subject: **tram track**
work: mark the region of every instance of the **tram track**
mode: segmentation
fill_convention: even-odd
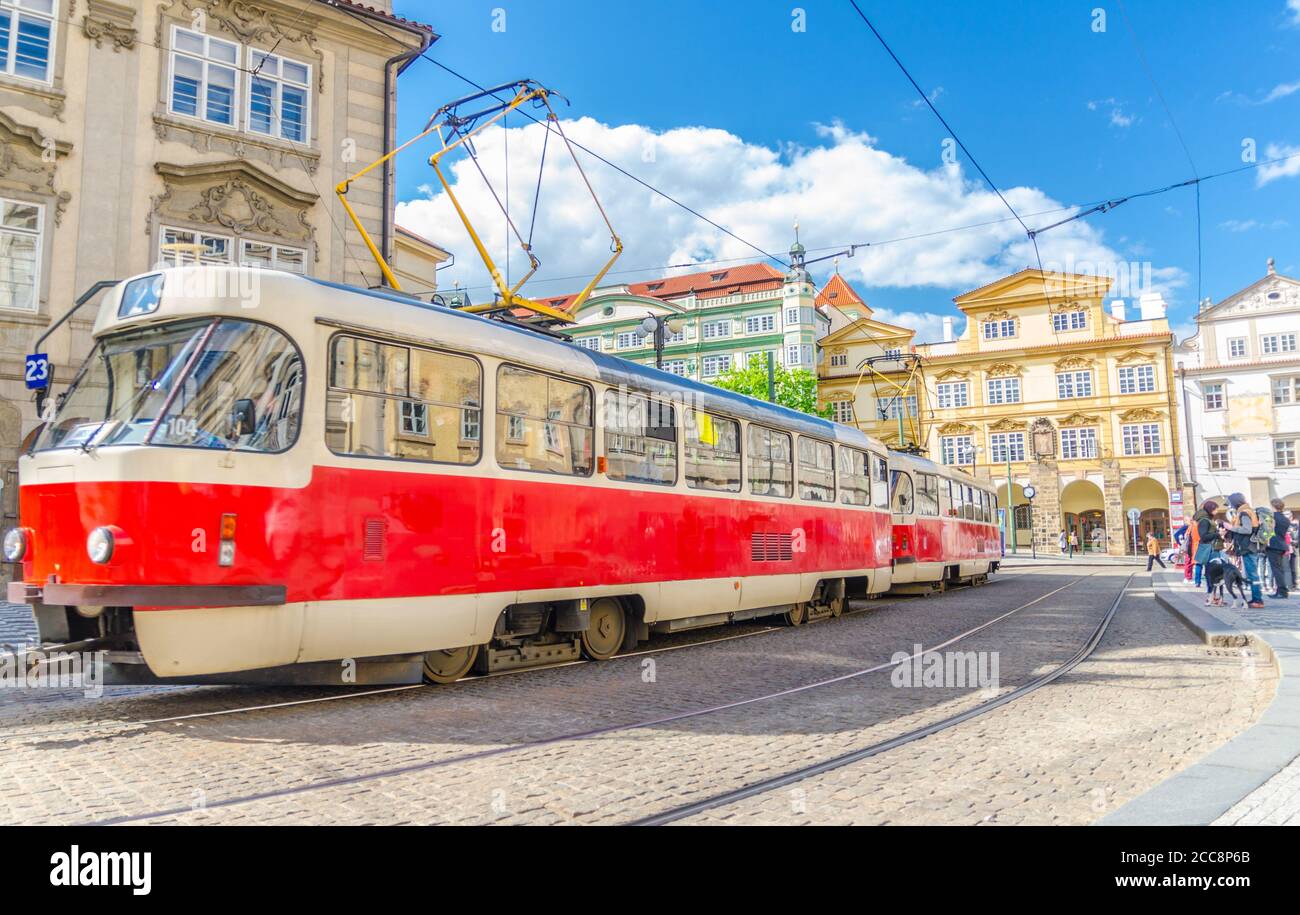
[[[667,825],[703,813],[773,791],[907,745],[984,715],[1020,699],[1066,675],[1095,652],[1129,590],[1135,572],[1130,574],[1107,612],[1079,651],[1060,665],[1005,694],[940,720],[893,737],[858,748],[825,760],[661,812],[622,824],[633,826],[656,826]]]
[[[887,670],[933,652],[939,651],[978,634],[1098,574],[1094,572],[1078,577],[961,632],[898,658],[896,654],[888,661],[838,675],[760,695],[656,717],[644,721],[617,723],[583,731],[563,734],[429,760],[389,767],[377,770],[212,801],[203,808],[211,810],[359,784],[485,760],[561,744],[582,742],[620,732],[641,730],[688,720],[771,701],[850,681],[871,674]],[[88,825],[120,825],[143,822],[193,813],[192,807],[186,806],[132,814],[95,821]],[[673,650],[709,643],[694,643],[655,651]],[[872,607],[844,614],[868,612]],[[773,631],[787,627],[774,627]],[[567,662],[566,666],[580,662]]]
[[[789,631],[792,627],[777,625],[743,633],[735,633],[677,644],[621,653],[604,662],[595,662],[585,658],[530,666],[464,677],[452,684],[413,683],[347,692],[329,696],[321,696],[128,721],[110,721],[74,724],[59,727],[0,734],[0,744],[41,739],[80,732],[120,731],[263,711],[270,711],[426,689],[436,689],[495,680],[506,677],[629,659],[666,653],[691,648],[700,648],[775,632]],[[870,601],[867,606],[845,611],[843,617],[852,617],[915,600],[918,596],[888,601]],[[947,589],[947,594],[971,589],[972,584]],[[187,691],[182,698],[192,698],[195,694]],[[997,585],[996,579],[981,586]]]

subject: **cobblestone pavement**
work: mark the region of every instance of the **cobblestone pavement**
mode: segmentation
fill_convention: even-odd
[[[892,687],[888,671],[709,715],[471,760],[462,757],[586,730],[644,721],[770,693],[883,663],[898,651],[942,641],[1078,578],[1055,570],[1002,575],[995,585],[930,598],[882,601],[841,620],[656,655],[300,706],[135,727],[134,721],[338,694],[327,690],[180,687],[107,693],[96,701],[61,692],[40,703],[0,696],[0,822],[83,822],[142,817],[148,823],[523,823],[618,822],[643,816],[892,736],[983,701],[977,689]],[[1209,654],[1145,595],[1127,599],[1099,657],[1034,696],[951,731],[798,786],[798,790],[711,812],[706,819],[728,822],[1087,822],[1190,762],[1251,722],[1272,694],[1271,669],[1228,654]],[[998,652],[1001,689],[1008,690],[1072,655],[1103,615],[1128,575],[1109,569],[953,646],[953,650]]]
[[[36,638],[37,633],[30,607],[24,604],[17,604],[0,601],[0,645],[5,644],[20,646]]]

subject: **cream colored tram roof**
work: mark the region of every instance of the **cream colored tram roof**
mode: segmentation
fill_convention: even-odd
[[[220,315],[231,319],[261,321],[278,326],[301,345],[315,324],[323,324],[399,336],[409,342],[492,356],[540,369],[636,391],[650,391],[704,410],[884,453],[883,444],[848,426],[695,381],[516,326],[381,291],[365,289],[277,271],[235,267],[189,266],[150,272],[164,275],[164,288],[157,312],[119,320],[117,310],[126,280],[105,297],[93,331],[96,337],[125,329],[189,317]],[[240,291],[257,290],[252,308]]]

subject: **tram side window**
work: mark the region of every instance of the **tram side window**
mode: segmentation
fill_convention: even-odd
[[[963,517],[967,520],[976,520],[975,490],[968,484],[965,488],[965,504]]]
[[[751,423],[747,431],[747,446],[749,457],[749,476],[750,492],[757,495],[767,495],[789,498],[792,494],[793,469],[791,435]]]
[[[979,491],[979,505],[980,511],[978,520],[984,523],[988,523],[989,519],[988,493],[984,491]]]
[[[910,475],[901,471],[891,471],[891,512],[898,514],[912,514],[915,508],[913,485]]]
[[[605,394],[605,449],[607,457],[607,475],[611,480],[673,486],[677,477],[677,439],[674,407],[644,397],[611,390]]]
[[[833,502],[835,485],[832,446],[828,443],[800,436],[798,441],[799,461],[799,497],[803,500],[825,502]]]
[[[338,454],[457,464],[476,464],[481,454],[481,366],[471,358],[409,346],[341,335],[332,340],[325,436],[328,448]]]
[[[873,470],[872,475],[872,497],[873,505],[878,508],[889,508],[889,483],[890,477],[887,463],[884,458],[873,454],[870,458]]]
[[[685,461],[687,484],[692,488],[723,492],[740,492],[741,486],[740,422],[698,411],[685,410]]]
[[[963,515],[963,490],[961,484],[953,481],[949,479],[948,483],[950,495],[950,505],[948,513],[948,517],[959,518]]]
[[[495,441],[495,453],[500,466],[506,469],[588,477],[592,471],[594,451],[593,396],[590,387],[512,365],[503,365],[498,369]]]
[[[928,516],[937,516],[939,512],[939,480],[936,475],[921,473],[919,477],[919,484],[916,490],[916,505],[918,514]]]
[[[867,506],[871,504],[871,481],[869,473],[868,457],[866,453],[845,447],[839,447],[838,469],[840,502],[847,505]]]

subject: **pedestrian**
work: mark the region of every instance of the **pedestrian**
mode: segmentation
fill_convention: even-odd
[[[1064,531],[1060,531],[1058,538],[1059,548],[1062,555],[1065,556],[1068,548],[1068,542],[1067,537]]]
[[[1069,547],[1069,554],[1070,558],[1073,558],[1074,553],[1078,546],[1078,541],[1077,534],[1073,529],[1069,535],[1068,541]]]
[[[1190,522],[1185,522],[1173,533],[1173,541],[1176,548],[1182,552],[1184,559],[1184,581],[1191,583],[1193,576],[1193,565],[1192,532],[1193,528]]]
[[[1289,564],[1285,558],[1288,545],[1287,536],[1292,523],[1284,511],[1284,502],[1279,498],[1273,498],[1271,502],[1274,529],[1266,547],[1266,554],[1272,570],[1275,584],[1275,593],[1269,596],[1276,599],[1286,599],[1289,595],[1289,588],[1295,584],[1289,581]]]
[[[1203,578],[1205,563],[1209,560],[1217,533],[1213,515],[1218,511],[1218,504],[1212,500],[1206,500],[1193,517],[1193,535],[1195,547],[1193,552],[1194,572],[1194,585],[1199,587]]]
[[[1259,518],[1242,493],[1230,494],[1228,500],[1230,508],[1228,523],[1228,530],[1232,539],[1233,553],[1242,559],[1244,576],[1250,584],[1251,598],[1248,607],[1255,609],[1263,609],[1261,573],[1260,568],[1260,549],[1255,540],[1255,536],[1261,526]]]
[[[1160,556],[1160,542],[1154,532],[1149,532],[1147,536],[1146,547],[1148,558],[1147,572],[1151,571],[1154,563],[1158,563],[1163,570],[1167,568]]]

